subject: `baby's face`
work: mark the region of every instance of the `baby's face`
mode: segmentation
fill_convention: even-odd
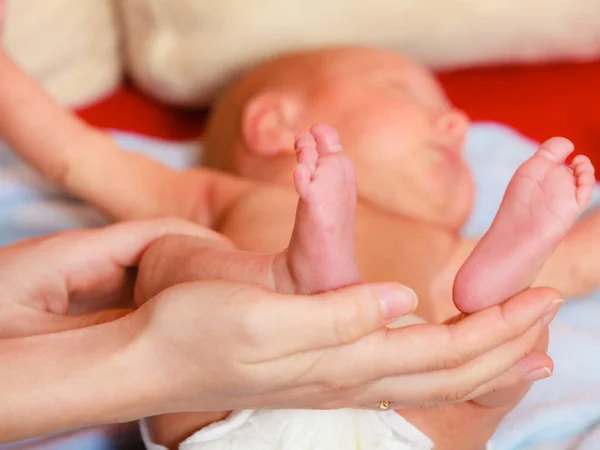
[[[325,83],[311,95],[314,119],[331,124],[339,130],[346,152],[356,165],[359,195],[388,210],[438,222],[455,227],[461,226],[470,211],[472,200],[471,177],[461,155],[469,122],[463,113],[453,108],[433,75],[425,69],[394,54],[386,52],[376,52],[349,60]]]

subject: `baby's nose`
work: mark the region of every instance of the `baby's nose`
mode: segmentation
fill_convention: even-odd
[[[460,141],[464,140],[469,124],[468,116],[462,111],[457,109],[451,109],[451,110],[441,115],[438,119],[437,126],[437,130],[447,139],[455,141]]]

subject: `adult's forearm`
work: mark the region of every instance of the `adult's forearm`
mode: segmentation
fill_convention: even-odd
[[[37,436],[101,424],[130,421],[158,412],[156,400],[160,383],[153,379],[151,371],[145,369],[145,359],[136,353],[126,318],[109,323],[93,327],[59,333],[12,339],[0,340],[0,444]]]

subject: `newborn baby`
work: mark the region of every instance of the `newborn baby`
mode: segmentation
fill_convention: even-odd
[[[495,222],[456,275],[471,246],[460,241],[457,233],[471,209],[471,182],[460,153],[468,120],[451,106],[429,72],[394,53],[370,49],[334,49],[290,56],[266,64],[244,77],[222,98],[208,127],[206,157],[213,169],[199,168],[179,173],[144,157],[120,151],[107,136],[87,127],[53,103],[1,54],[0,80],[11,89],[0,96],[0,132],[19,154],[47,178],[119,220],[160,215],[178,215],[211,227],[226,236],[254,262],[254,272],[233,267],[227,273],[215,272],[212,276],[255,282],[283,292],[313,293],[363,281],[398,281],[413,286],[421,299],[418,312],[425,321],[440,322],[457,314],[450,293],[455,274],[454,299],[459,310],[469,313],[502,301],[533,283],[538,272],[551,273],[546,267],[565,267],[562,259],[545,262],[588,204],[594,180],[592,165],[586,157],[576,157],[568,168],[562,165],[573,149],[569,142],[558,137],[547,141],[515,174]],[[173,448],[190,435],[183,448],[247,448],[252,438],[269,439],[264,433],[281,422],[276,418],[295,413],[274,411],[251,415],[237,414],[194,435],[197,429],[224,417],[227,413],[165,416],[153,419],[149,440]],[[136,296],[139,304],[173,283],[194,280],[199,263],[210,268],[215,258],[227,258],[233,247],[220,241],[201,241],[175,237],[159,241],[142,262]],[[391,410],[380,416],[372,411],[349,411],[327,412],[358,426],[353,433],[337,427],[327,449],[342,436],[370,436],[380,448],[431,448],[431,442],[410,423]],[[496,404],[498,394],[475,399],[479,404]],[[319,121],[334,125],[313,127],[310,133],[301,133]],[[409,420],[424,428],[416,411]],[[311,412],[316,427],[322,412]],[[512,401],[516,396],[510,391],[502,401]],[[435,424],[426,427],[429,434],[435,435]],[[344,152],[336,128],[345,140]],[[378,447],[354,441],[355,446]],[[531,380],[545,376],[536,371]]]

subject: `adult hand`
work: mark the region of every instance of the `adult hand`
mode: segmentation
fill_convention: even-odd
[[[181,219],[162,218],[149,220],[125,222],[98,229],[80,230],[63,233],[44,238],[27,240],[0,249],[0,338],[39,334],[82,327],[114,319],[128,313],[130,309],[109,309],[93,314],[74,316],[67,316],[67,312],[78,314],[90,309],[97,311],[109,305],[131,306],[132,267],[136,266],[144,250],[155,240],[168,234],[190,235],[220,240],[224,239],[217,233]]]
[[[392,330],[384,329],[383,324],[414,309],[413,295],[399,285],[362,285],[314,296],[280,295],[254,285],[222,281],[183,283],[165,290],[132,313],[117,320],[90,327],[14,339],[0,339],[0,386],[4,386],[0,420],[0,443],[103,423],[127,421],[170,412],[207,411],[264,407],[298,408],[377,407],[380,400],[391,400],[393,407],[432,405],[467,399],[521,381],[552,362],[543,354],[528,354],[541,333],[543,323],[551,319],[559,307],[552,301],[560,296],[551,289],[528,290],[507,302],[448,325],[421,325]],[[60,315],[44,312],[35,300],[41,289],[56,295],[61,311],[73,292],[115,293],[125,276],[126,268],[137,260],[146,242],[166,232],[183,232],[180,226],[159,228],[153,221],[150,231],[140,222],[22,243],[4,253],[3,279],[11,298],[21,299],[17,304],[46,316],[32,324],[63,329],[71,327]],[[36,275],[29,279],[7,263],[9,259]],[[90,253],[106,255],[83,265]],[[121,246],[111,247],[108,242],[119,242]]]
[[[545,354],[530,353],[544,326],[558,312],[560,293],[551,289],[530,289],[506,302],[447,325],[419,325],[391,330],[382,327],[390,318],[384,311],[400,317],[414,308],[412,297],[399,285],[362,285],[314,296],[286,296],[252,285],[229,282],[192,282],[175,286],[160,293],[128,318],[128,329],[134,336],[130,352],[144,355],[144,371],[151,379],[150,383],[161,391],[162,407],[153,413],[196,411],[213,411],[246,408],[301,408],[378,407],[380,400],[390,400],[395,408],[440,404],[466,400],[538,375],[540,369],[553,366]]]

